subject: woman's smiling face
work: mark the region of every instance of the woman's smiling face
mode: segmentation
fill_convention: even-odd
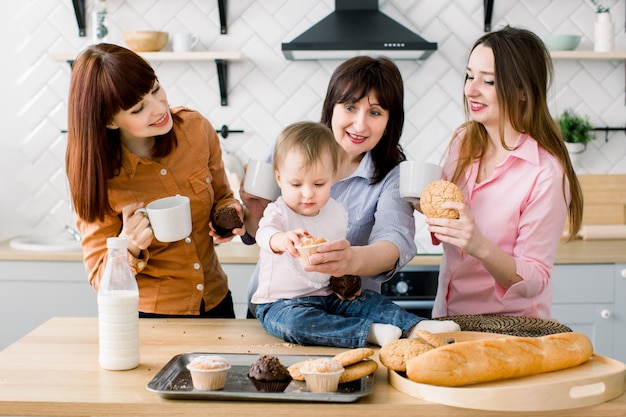
[[[350,155],[357,156],[371,150],[377,145],[385,131],[389,117],[389,112],[380,105],[374,92],[371,92],[356,102],[336,103],[333,109],[332,122],[332,130],[336,140],[341,148]]]
[[[136,138],[144,138],[153,137],[165,134],[171,130],[173,126],[173,121],[170,112],[167,97],[165,91],[160,85],[158,81],[156,81],[150,93],[145,95],[142,100],[127,110],[122,110],[113,117],[113,120],[106,126],[111,129],[120,129],[120,134],[122,138],[129,140]]]
[[[464,91],[472,119],[488,127],[497,127],[499,122],[500,110],[495,83],[495,64],[493,50],[489,47],[479,44],[472,52],[469,58],[466,70],[466,77]]]

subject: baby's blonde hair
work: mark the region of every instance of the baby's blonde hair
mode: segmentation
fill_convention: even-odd
[[[322,156],[326,151],[331,155],[333,174],[337,172],[338,158],[337,143],[331,130],[321,123],[303,121],[288,125],[281,133],[276,143],[274,151],[273,165],[275,170],[279,171],[289,152],[293,149],[300,151],[304,157],[305,161],[305,168],[309,168],[314,166],[320,162]]]

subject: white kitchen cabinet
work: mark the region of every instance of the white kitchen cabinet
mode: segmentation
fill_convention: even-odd
[[[96,294],[88,282],[85,270],[82,262],[60,261],[0,261],[0,351],[54,316],[74,316],[93,317],[97,316],[97,303]]]
[[[626,278],[621,277],[622,271],[626,270],[626,265],[620,264],[559,264],[554,267],[552,278],[554,287],[554,299],[551,316],[574,330],[585,334],[591,339],[596,353],[626,362],[626,336],[623,330],[626,325],[626,306],[624,302],[626,298]]]
[[[626,363],[626,263],[614,264],[615,288],[614,287],[616,301],[614,306],[613,325],[613,348],[614,357]]]
[[[0,261],[0,351],[54,316],[78,317],[97,317],[97,295],[88,282],[85,270],[82,262],[68,261]],[[255,264],[221,264],[229,278],[229,285],[232,293],[237,318],[245,318],[248,306],[246,289],[249,278],[254,270]]]
[[[236,318],[246,318],[248,309],[247,290],[247,284],[255,268],[255,264],[230,264],[222,263],[221,266],[228,277],[229,287],[232,294]]]

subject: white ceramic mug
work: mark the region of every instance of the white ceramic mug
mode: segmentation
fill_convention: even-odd
[[[405,200],[411,202],[419,202],[421,194],[426,185],[442,178],[442,167],[433,163],[413,161],[403,161],[400,165],[400,196]]]
[[[174,52],[188,52],[192,50],[198,43],[199,39],[198,35],[191,33],[177,33],[172,36],[172,46]]]
[[[244,190],[248,193],[268,200],[273,201],[280,195],[280,189],[277,184],[273,166],[272,164],[260,160],[250,159],[247,166],[244,183]]]
[[[181,240],[190,235],[192,230],[192,224],[190,206],[190,199],[186,196],[177,195],[163,198],[150,202],[145,209],[141,208],[136,211],[145,213],[148,217],[156,239],[162,242],[173,242]]]

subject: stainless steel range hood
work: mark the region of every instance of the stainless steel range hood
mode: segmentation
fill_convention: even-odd
[[[378,10],[378,0],[335,0],[335,11],[306,31],[288,43],[282,43],[282,50],[285,58],[292,60],[345,59],[359,55],[383,55],[392,59],[405,60],[425,59],[437,49],[437,43],[429,42]]]

